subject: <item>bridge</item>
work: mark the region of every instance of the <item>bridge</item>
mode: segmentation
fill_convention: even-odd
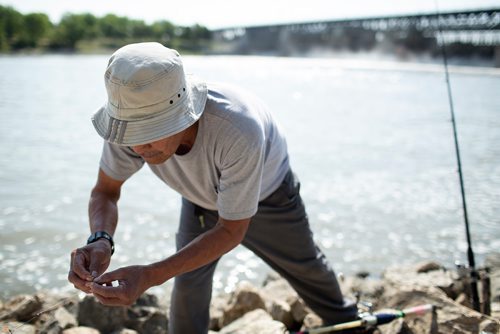
[[[491,57],[498,57],[498,63],[500,67],[500,8],[483,10],[379,17],[371,17],[352,19],[294,23],[260,26],[226,28],[213,31],[213,38],[221,52],[248,54],[260,53],[282,55],[297,55],[306,54],[312,50],[383,50],[389,51],[403,48],[410,52],[437,52],[437,47],[443,43],[450,45],[458,53],[474,48],[476,52],[489,53]]]

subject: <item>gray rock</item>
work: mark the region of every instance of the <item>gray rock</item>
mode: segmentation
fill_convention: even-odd
[[[14,297],[5,303],[4,308],[0,313],[0,320],[17,320],[23,322],[30,320],[37,312],[41,310],[42,304],[39,298],[35,295],[21,295]]]
[[[79,303],[78,322],[81,326],[86,326],[94,328],[104,333],[109,333],[126,327],[124,323],[128,320],[126,308],[122,307],[113,307],[100,304],[95,297],[88,295]]]
[[[140,306],[159,307],[159,301],[157,296],[149,293],[144,293],[144,294],[140,296],[134,304],[135,305]]]
[[[250,283],[246,281],[241,281],[238,285],[234,292],[232,293],[228,303],[224,309],[220,323],[220,327],[222,328],[233,321],[250,311],[257,309],[265,309],[265,302],[259,290]]]
[[[76,327],[64,330],[62,333],[63,334],[98,334],[102,333],[98,330],[93,328],[82,326],[78,327]]]
[[[281,323],[272,319],[271,316],[261,309],[258,309],[247,313],[242,317],[236,320],[220,330],[219,334],[270,334],[285,333],[286,329],[283,323]]]
[[[128,310],[128,315],[129,319],[126,323],[126,327],[134,330],[140,333],[163,334],[167,333],[168,324],[168,320],[166,314],[157,308],[153,307],[143,306],[134,306]]]

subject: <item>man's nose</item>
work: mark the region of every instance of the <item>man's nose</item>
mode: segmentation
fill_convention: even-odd
[[[147,150],[151,148],[151,145],[149,144],[144,144],[142,145],[132,146],[132,150],[139,154],[141,154],[145,152]]]

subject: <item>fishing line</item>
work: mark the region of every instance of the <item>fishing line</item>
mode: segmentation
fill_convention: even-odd
[[[466,238],[468,247],[467,250],[467,255],[471,278],[471,283],[470,281],[473,306],[476,311],[480,311],[480,306],[477,282],[479,277],[475,267],[475,263],[474,254],[472,248],[472,244],[467,209],[461,161],[459,145],[457,133],[453,100],[448,65],[448,59],[442,26],[441,25],[441,16],[439,8],[438,0],[435,0],[435,4],[437,17],[437,24],[439,37],[438,44],[440,41],[445,74],[445,79],[447,88],[448,100],[450,110],[454,139],[455,150],[458,168],[459,179],[461,194],[463,215],[465,224]]]
[[[64,298],[51,306],[48,307],[36,313],[33,317],[28,320],[23,322],[19,325],[18,326],[11,329],[6,325],[2,330],[2,331],[6,329],[7,329],[9,334],[13,334],[20,329],[25,326],[28,325],[37,318],[46,313],[58,308],[59,307],[63,305],[71,299],[78,296],[80,292],[75,292]]]

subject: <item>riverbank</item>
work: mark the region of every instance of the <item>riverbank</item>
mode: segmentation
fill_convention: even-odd
[[[486,264],[490,269],[491,287],[490,316],[472,310],[467,294],[467,287],[454,269],[450,270],[435,262],[427,262],[404,267],[387,268],[380,279],[373,279],[362,273],[355,276],[340,278],[341,286],[345,294],[351,296],[358,295],[365,306],[371,302],[375,311],[386,309],[403,309],[424,304],[433,304],[437,312],[418,316],[409,316],[378,327],[375,333],[383,334],[454,333],[458,334],[485,333],[500,333],[500,253],[488,257]],[[145,294],[131,307],[106,307],[100,304],[91,296],[63,296],[40,292],[33,295],[20,295],[0,303],[0,333],[26,334],[31,333],[95,334],[102,333],[130,334],[139,333],[167,333],[168,319],[167,301],[160,301],[155,295]],[[231,294],[222,294],[212,298],[210,328],[212,333],[228,334],[233,333],[250,334],[279,333],[322,326],[321,320],[310,310],[282,278],[275,274],[269,276],[260,287],[242,281]]]

